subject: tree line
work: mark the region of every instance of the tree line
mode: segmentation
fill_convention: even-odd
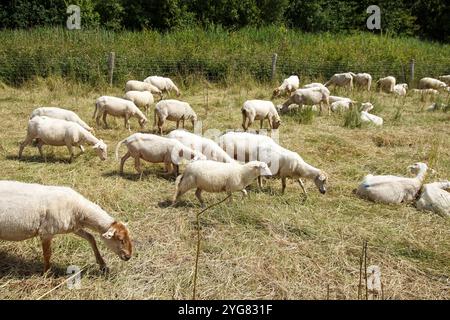
[[[161,31],[168,31],[179,28],[219,26],[227,30],[234,30],[248,26],[278,25],[309,32],[322,32],[341,33],[356,30],[367,30],[366,21],[370,14],[365,11],[371,5],[378,5],[381,9],[381,22],[382,32],[394,35],[405,35],[446,42],[450,42],[450,9],[447,0],[276,0],[107,0],[5,0],[0,5],[0,29],[24,29],[42,26],[65,26],[68,15],[66,11],[70,4],[78,5],[81,9],[82,28],[101,28],[113,30],[138,30],[149,29]]]

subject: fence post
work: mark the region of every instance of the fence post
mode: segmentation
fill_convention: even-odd
[[[415,60],[413,59],[411,59],[410,64],[410,82],[409,84],[410,88],[413,88],[413,86],[415,78]]]
[[[113,84],[113,76],[115,65],[115,52],[110,52],[108,58],[108,69],[109,83],[111,87]]]
[[[277,57],[278,57],[277,53],[274,53],[272,57],[271,74],[271,80],[274,81],[276,76],[276,71]]]

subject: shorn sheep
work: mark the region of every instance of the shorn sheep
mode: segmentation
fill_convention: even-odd
[[[394,90],[393,91],[396,95],[401,96],[406,96],[408,88],[408,85],[404,83],[400,84],[398,84],[394,86]]]
[[[209,160],[230,163],[235,161],[213,140],[203,137],[202,137],[184,130],[178,129],[170,132],[166,137],[177,140],[187,147],[200,152]]]
[[[100,125],[100,117],[102,117],[104,125],[108,127],[106,120],[107,114],[117,117],[124,117],[124,126],[130,131],[130,126],[129,119],[133,117],[137,118],[140,126],[142,129],[148,121],[146,117],[136,105],[131,101],[124,99],[115,97],[107,96],[102,96],[96,100],[95,106],[95,110],[93,116],[96,120],[97,125]]]
[[[339,87],[345,87],[351,90],[353,89],[353,78],[352,73],[346,72],[348,73],[344,73],[334,74],[330,79],[330,80],[325,83],[325,86],[328,87],[332,86]]]
[[[154,102],[154,98],[151,92],[147,91],[129,91],[124,94],[124,99],[132,101],[136,106],[140,108],[145,110],[145,111],[148,116],[148,110],[150,107]]]
[[[323,88],[325,87],[324,84],[320,83],[309,83],[311,84],[307,84],[302,87],[303,89],[307,89],[320,87]]]
[[[150,93],[159,95],[161,99],[162,97],[162,91],[150,83],[136,80],[128,80],[125,87],[125,92],[132,91],[149,91]]]
[[[362,109],[360,117],[362,122],[366,122],[371,123],[377,126],[382,126],[383,124],[383,120],[381,117],[368,113],[375,107],[370,103],[367,102],[362,104]]]
[[[185,146],[177,140],[151,134],[135,133],[117,144],[115,152],[116,160],[119,160],[119,150],[121,145],[125,144],[128,150],[126,154],[121,158],[120,167],[120,174],[123,174],[124,165],[127,159],[133,157],[135,161],[135,169],[142,177],[141,159],[153,163],[164,163],[166,172],[167,174],[178,173],[178,167],[182,162],[183,159],[188,160],[206,160],[205,156],[199,152]]]
[[[0,181],[0,239],[10,241],[21,241],[40,236],[43,250],[44,266],[44,273],[50,269],[51,249],[51,243],[54,235],[72,233],[88,241],[94,252],[96,260],[102,270],[107,270],[106,264],[98,250],[94,236],[84,229],[89,229],[99,233],[105,245],[123,260],[128,261],[132,255],[132,244],[128,229],[124,224],[116,220],[98,206],[70,188],[66,187],[48,186],[10,181]]]
[[[416,202],[416,207],[420,210],[433,212],[442,216],[450,217],[450,191],[450,181],[445,181],[441,182],[426,184],[422,187],[422,192],[419,199]]]
[[[162,135],[163,131],[163,127],[166,120],[172,121],[176,121],[176,127],[178,130],[181,121],[183,129],[186,121],[184,120],[191,121],[193,128],[197,119],[197,115],[188,103],[176,100],[162,100],[156,104],[154,115],[154,128],[157,124],[159,133]]]
[[[93,148],[97,153],[101,160],[106,160],[107,156],[107,146],[103,141],[98,139],[88,131],[76,123],[69,121],[51,118],[43,116],[37,116],[28,121],[27,135],[24,141],[20,144],[19,155],[19,159],[21,158],[24,148],[28,145],[32,143],[34,139],[37,139],[37,145],[40,155],[46,160],[45,156],[42,149],[43,145],[60,146],[67,146],[70,154],[70,162],[74,159],[73,146],[78,146],[84,153],[83,143],[87,143],[93,146]]]
[[[328,89],[324,88],[316,87],[318,88],[303,89],[299,89],[294,92],[281,106],[277,106],[280,112],[284,113],[288,111],[290,105],[295,104],[300,106],[305,105],[309,105],[311,106],[316,105],[320,105],[320,113],[323,109],[323,104],[329,105],[329,97],[330,97]],[[330,114],[330,110],[328,107],[329,112]]]
[[[144,82],[149,83],[156,87],[163,93],[169,94],[172,90],[176,92],[176,94],[178,98],[181,94],[180,90],[178,88],[170,78],[157,76],[150,76],[145,79]]]
[[[383,175],[377,176],[369,175],[365,176],[362,182],[357,189],[356,193],[359,197],[373,201],[388,204],[396,204],[413,201],[420,190],[428,168],[425,163],[416,163],[407,168],[417,177],[411,178],[401,177],[389,175]]]
[[[393,93],[396,83],[396,78],[391,76],[387,76],[389,77],[382,78],[380,79],[376,82],[377,90],[387,93]]]
[[[293,75],[288,78],[284,79],[283,83],[277,88],[273,91],[272,99],[276,98],[277,97],[291,94],[293,92],[299,88],[300,82],[299,77],[295,75]]]
[[[245,131],[247,131],[249,127],[256,120],[260,120],[260,128],[262,129],[264,120],[267,119],[271,129],[278,129],[281,123],[281,119],[276,109],[274,104],[270,101],[258,100],[247,100],[244,104],[241,110],[243,121],[242,126]]]
[[[82,120],[80,118],[76,113],[69,110],[64,109],[56,107],[39,107],[34,110],[31,114],[30,119],[34,118],[36,116],[46,116],[52,118],[58,119],[75,122],[88,131],[93,132],[93,129]]]
[[[372,84],[372,77],[370,74],[366,73],[359,73],[355,74],[351,73],[351,74],[353,77],[354,85],[365,90],[370,91]]]
[[[439,80],[447,84],[447,86],[450,86],[450,75],[445,75],[443,76],[439,76]]]
[[[448,85],[444,82],[433,78],[425,77],[427,78],[422,78],[419,82],[418,88],[421,89],[431,89],[438,90],[445,89],[447,86]]]
[[[271,172],[265,163],[257,161],[253,161],[243,165],[236,162],[232,163],[222,163],[209,160],[199,161],[191,163],[186,166],[185,172],[176,178],[176,190],[173,199],[173,204],[177,203],[181,196],[191,189],[196,189],[195,195],[200,202],[202,207],[204,207],[204,201],[201,195],[203,191],[215,193],[221,192],[225,192],[229,195],[236,191],[240,191],[247,195],[245,188],[260,176],[270,176]]]

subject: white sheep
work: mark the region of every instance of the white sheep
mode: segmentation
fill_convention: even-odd
[[[132,101],[120,98],[108,96],[102,96],[97,99],[95,105],[95,109],[93,117],[96,121],[97,125],[100,125],[100,117],[102,117],[105,126],[108,127],[106,120],[107,114],[117,117],[123,117],[125,126],[130,132],[130,126],[129,119],[133,117],[137,118],[140,126],[142,129],[148,121],[146,117],[136,105]]]
[[[362,182],[356,190],[356,194],[362,198],[377,202],[388,204],[400,204],[398,203],[413,201],[420,190],[428,168],[426,164],[422,163],[416,163],[407,168],[417,177],[410,178],[387,175],[374,176],[370,175],[365,176]]]
[[[383,78],[379,79],[376,83],[377,87],[377,91],[378,90],[388,93],[393,93],[395,85],[396,85],[396,78],[392,76],[390,76]]]
[[[438,90],[445,89],[447,86],[448,85],[444,82],[433,78],[425,77],[426,78],[422,78],[419,82],[418,88],[421,89],[433,89]]]
[[[77,123],[85,129],[93,133],[93,129],[82,120],[80,118],[77,114],[69,110],[64,109],[55,107],[39,107],[34,110],[31,114],[30,119],[36,116],[46,116],[52,118],[70,121]]]
[[[293,75],[288,78],[284,79],[283,83],[277,88],[273,91],[272,99],[283,95],[288,95],[290,94],[299,88],[300,82],[299,77],[295,75]]]
[[[176,178],[176,190],[173,199],[173,204],[177,203],[181,196],[191,189],[196,189],[195,195],[200,202],[202,207],[204,207],[204,201],[201,195],[203,191],[215,193],[221,192],[225,192],[230,196],[233,192],[240,191],[246,196],[245,188],[260,176],[270,176],[271,172],[264,162],[253,161],[243,165],[236,162],[230,163],[224,163],[208,160],[204,161],[196,161],[191,163],[186,166],[185,172]]]
[[[120,174],[123,174],[123,170],[125,162],[128,158],[133,157],[135,161],[135,168],[141,176],[143,172],[141,168],[140,159],[153,163],[164,163],[166,172],[167,174],[178,173],[178,166],[182,163],[183,159],[188,160],[196,160],[200,159],[205,160],[206,158],[203,154],[184,145],[180,142],[176,140],[151,134],[135,133],[118,143],[115,150],[116,160],[119,158],[119,149],[122,144],[125,144],[128,150],[126,154],[121,158],[120,169]]]
[[[34,139],[37,139],[37,145],[40,155],[46,160],[45,156],[42,149],[42,145],[61,146],[67,146],[70,154],[70,162],[74,159],[73,146],[78,146],[84,153],[83,143],[87,143],[93,146],[93,148],[97,153],[101,160],[105,160],[107,157],[107,146],[103,141],[98,139],[88,131],[75,122],[51,118],[43,116],[35,116],[28,122],[27,135],[24,141],[20,144],[19,155],[19,159],[21,158],[24,148],[28,145],[32,143]]]
[[[352,99],[346,97],[332,96],[330,95],[329,99],[329,103],[331,104],[338,101],[343,101],[352,102]]]
[[[162,97],[162,91],[150,83],[136,80],[128,80],[125,87],[125,92],[132,91],[149,91],[150,93],[159,95],[161,99]]]
[[[450,181],[445,181],[441,182],[426,184],[422,187],[422,192],[419,199],[416,202],[416,207],[420,210],[426,211],[430,211],[438,214],[444,216],[450,217],[450,191]]]
[[[187,147],[200,152],[209,160],[214,160],[214,161],[230,163],[235,161],[213,140],[203,137],[202,137],[184,130],[178,129],[170,132],[166,137],[177,140]]]
[[[95,239],[85,228],[102,234],[101,238],[107,247],[119,256],[123,261],[128,261],[132,255],[132,244],[128,230],[124,224],[116,220],[98,206],[70,188],[55,186],[48,186],[11,181],[0,181],[0,239],[8,241],[22,241],[39,236],[42,243],[44,262],[44,273],[50,269],[51,249],[51,243],[54,236],[58,234],[73,233],[89,242],[94,252],[97,262],[103,271],[108,269],[97,247]]]
[[[447,84],[447,86],[450,86],[450,75],[445,75],[443,76],[439,76],[439,80]]]
[[[184,120],[191,121],[193,128],[197,119],[197,115],[188,103],[177,100],[162,100],[156,104],[154,115],[154,128],[157,124],[159,133],[162,134],[163,130],[163,126],[166,120],[172,121],[176,121],[176,127],[178,130],[181,121],[183,129],[186,121]]]
[[[350,109],[355,102],[351,100],[339,100],[332,103],[331,104],[331,111],[336,112],[340,112],[345,111]]]
[[[347,73],[343,73],[335,74],[330,78],[330,80],[325,83],[326,88],[327,87],[331,86],[340,87],[346,87],[351,90],[353,89],[353,78],[352,73],[348,72]]]
[[[374,107],[371,103],[367,102],[362,104],[362,110],[360,115],[361,119],[362,122],[366,122],[371,123],[377,126],[382,126],[383,124],[383,119],[380,117],[369,113]]]
[[[372,77],[370,74],[366,73],[358,73],[356,74],[350,73],[353,77],[354,84],[359,87],[360,87],[368,91],[370,91],[372,83]]]
[[[144,81],[144,82],[149,83],[156,87],[157,88],[162,92],[167,94],[172,91],[172,90],[176,92],[177,98],[181,95],[180,91],[178,88],[170,78],[157,76],[148,76]]]
[[[152,94],[148,91],[129,91],[124,94],[124,99],[132,101],[137,107],[146,109],[145,110],[146,114],[148,114],[148,110],[150,107],[154,102],[154,98]]]
[[[408,88],[408,85],[405,83],[401,83],[403,84],[396,84],[394,87],[393,92],[397,95],[402,96],[406,96]]]
[[[290,96],[288,100],[284,102],[281,106],[278,106],[278,109],[283,113],[288,111],[290,105],[295,104],[300,106],[305,105],[309,105],[311,106],[316,105],[320,105],[320,113],[323,109],[323,104],[329,105],[329,93],[328,89],[324,88],[316,87],[317,88],[301,89],[297,90]],[[329,112],[330,114],[330,110],[328,107]]]
[[[268,136],[253,134],[245,132],[229,132],[219,137],[218,143],[230,156],[239,161],[246,162],[257,160],[268,164],[273,176],[281,178],[282,186],[282,192],[284,193],[286,186],[286,178],[297,179],[305,194],[307,194],[301,178],[312,179],[322,194],[326,193],[327,176],[325,172],[312,166],[307,163],[296,153],[282,147]],[[258,179],[259,184],[261,187],[261,179]]]
[[[323,85],[325,84],[319,83],[309,83],[311,84],[307,84],[302,87],[303,89],[318,88],[316,87],[327,88]]]
[[[272,129],[278,129],[281,123],[280,117],[274,105],[271,101],[259,100],[247,100],[244,104],[241,110],[243,121],[242,126],[245,131],[247,131],[249,127],[256,120],[260,120],[260,128],[262,129],[264,120],[267,119],[269,123],[269,127]]]

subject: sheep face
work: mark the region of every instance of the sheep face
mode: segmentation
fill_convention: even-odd
[[[102,235],[102,239],[106,246],[120,257],[122,260],[127,261],[131,258],[132,252],[132,244],[128,229],[126,227],[123,223],[119,222],[114,222],[110,227],[107,232]]]
[[[323,172],[321,172],[314,180],[314,182],[318,189],[321,194],[325,194],[327,190],[326,188],[327,182],[328,179],[326,174]]]
[[[107,145],[102,141],[104,140],[99,140],[93,147],[97,154],[100,158],[103,161],[107,159]]]
[[[277,97],[280,96],[281,91],[279,91],[281,90],[277,88],[273,90],[272,100],[273,99]]]
[[[148,121],[147,119],[143,118],[139,120],[139,124],[141,128],[145,128],[144,127]]]
[[[419,163],[421,162],[408,166],[408,168],[412,174],[417,174],[421,171],[425,171],[429,168],[428,167],[425,163]]]
[[[274,129],[278,129],[280,127],[281,123],[281,119],[274,119],[272,123],[272,128]]]
[[[258,171],[260,177],[261,176],[271,176],[272,174],[267,164],[263,162],[257,161],[251,161],[253,162],[249,162],[247,165],[253,169]]]

